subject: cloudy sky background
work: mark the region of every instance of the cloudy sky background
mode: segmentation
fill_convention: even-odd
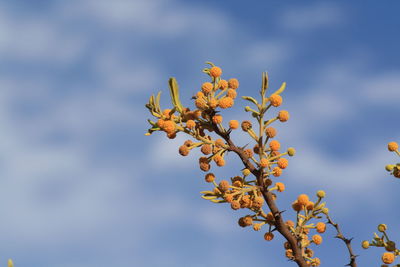
[[[271,88],[278,88],[282,81],[287,81],[283,108],[290,111],[291,120],[278,126],[278,138],[285,148],[294,146],[298,154],[290,160],[290,166],[281,178],[288,190],[278,199],[278,206],[286,210],[285,219],[294,218],[288,206],[300,193],[314,194],[319,189],[325,189],[332,217],[340,223],[345,235],[353,238],[360,266],[378,266],[382,249],[362,250],[359,245],[362,240],[371,238],[377,224],[386,222],[393,240],[400,240],[398,208],[400,181],[390,177],[383,167],[399,160],[385,149],[387,142],[400,139],[400,43],[398,10],[400,5],[397,1],[376,2],[312,1],[302,4],[297,1],[231,2],[162,0],[140,1],[44,1],[4,2],[0,4],[0,185],[0,262],[4,265],[10,256],[18,267],[189,266],[291,266],[283,256],[282,239],[266,244],[261,233],[238,227],[236,223],[242,212],[234,212],[224,205],[216,205],[201,199],[198,192],[210,188],[203,180],[203,174],[197,167],[197,153],[185,158],[178,156],[177,149],[185,139],[182,135],[171,141],[158,133],[145,137],[149,115],[143,106],[151,94],[163,89],[162,107],[169,107],[167,79],[174,75],[180,84],[183,103],[189,105],[191,96],[207,78],[201,71],[208,59],[223,68],[225,78],[236,77],[240,82],[239,95],[257,95],[262,71],[269,71]],[[349,262],[344,244],[333,238],[334,230],[329,230],[324,236],[324,244],[315,249],[324,266],[341,266]],[[237,174],[242,167],[232,154],[226,168],[213,169],[218,177],[226,178]],[[247,119],[243,111],[244,101],[238,99],[235,110],[227,112],[226,118]],[[242,146],[248,142],[242,134],[232,135]]]

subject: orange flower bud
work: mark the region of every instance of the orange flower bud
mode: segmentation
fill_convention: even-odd
[[[223,97],[219,100],[218,104],[220,108],[221,107],[223,109],[229,108],[233,106],[234,105],[234,101],[233,98],[226,96],[227,97]]]
[[[277,132],[275,128],[271,127],[267,127],[265,130],[266,135],[270,138],[272,138],[276,136]]]
[[[227,94],[227,96],[233,98],[231,99],[235,99],[237,96],[237,92],[233,89],[228,89]]]
[[[266,241],[270,241],[273,240],[274,236],[275,235],[271,232],[267,232],[266,234],[265,232],[264,238]]]
[[[279,182],[276,183],[277,189],[279,192],[283,192],[285,189],[285,185],[283,183]]]
[[[392,152],[398,150],[399,146],[397,142],[389,142],[388,145],[388,150]]]
[[[312,240],[316,245],[320,245],[322,242],[322,237],[319,235],[317,234],[312,236]]]
[[[206,83],[203,83],[201,88],[203,93],[207,95],[208,94],[211,92],[212,92],[213,88],[213,84],[209,82],[204,82]]]
[[[277,107],[281,105],[282,103],[282,98],[281,96],[277,94],[274,94],[270,96],[269,99],[270,102],[272,106]]]
[[[220,68],[216,66],[215,66],[211,68],[210,69],[210,75],[215,78],[220,77],[222,75],[222,71],[221,68]]]
[[[228,82],[229,88],[233,89],[237,89],[239,86],[239,81],[235,78],[230,78]]]
[[[277,177],[281,176],[282,172],[282,169],[278,167],[274,167],[273,170],[273,174],[276,178]]]
[[[223,89],[221,90],[228,88],[228,82],[225,80],[221,79],[218,83],[218,88]]]
[[[272,140],[269,145],[270,149],[273,151],[278,151],[280,148],[280,143],[276,140]]]
[[[269,164],[269,160],[265,158],[262,158],[260,161],[260,166],[264,168],[266,168]]]
[[[382,258],[381,258],[383,262],[383,263],[388,264],[389,264],[393,263],[395,259],[395,255],[394,254],[389,252],[386,252],[382,254]]]
[[[288,121],[289,117],[289,112],[284,110],[281,110],[278,114],[278,118],[281,122],[285,122]]]
[[[196,125],[196,124],[194,120],[188,120],[186,123],[186,127],[190,129],[194,128]]]
[[[285,169],[288,165],[288,160],[285,158],[281,158],[277,161],[277,165],[282,169]]]
[[[308,195],[304,194],[302,194],[298,196],[297,200],[300,205],[307,205],[309,201],[309,199]]]
[[[220,115],[214,115],[212,118],[213,123],[217,124],[222,123],[223,119],[224,118]]]
[[[215,175],[212,173],[207,173],[205,176],[205,181],[209,183],[212,183],[215,179]]]
[[[239,122],[236,120],[230,120],[229,123],[229,127],[232,129],[237,129],[239,126]]]
[[[322,222],[318,222],[316,225],[316,229],[318,233],[324,233],[326,230],[326,224]]]

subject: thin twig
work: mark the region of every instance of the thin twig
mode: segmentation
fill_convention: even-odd
[[[355,267],[357,266],[356,261],[356,257],[359,255],[355,255],[351,246],[351,242],[353,238],[346,238],[342,233],[338,224],[333,222],[329,215],[326,215],[329,224],[333,225],[336,229],[337,231],[337,235],[334,237],[341,239],[346,244],[350,257],[350,263],[344,266],[348,266]]]

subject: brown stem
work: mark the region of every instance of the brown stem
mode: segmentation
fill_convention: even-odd
[[[356,257],[358,256],[354,254],[351,246],[351,242],[353,238],[347,239],[349,238],[344,237],[342,233],[338,224],[333,222],[329,215],[326,215],[328,220],[328,223],[332,225],[336,228],[337,232],[337,235],[334,237],[341,239],[346,244],[350,257],[350,263],[345,266],[357,267],[356,261]]]
[[[273,198],[272,193],[268,191],[266,187],[263,186],[264,182],[263,177],[263,172],[261,171],[252,164],[249,159],[244,153],[242,148],[236,146],[230,138],[229,133],[223,132],[220,131],[217,125],[213,124],[213,128],[216,134],[217,134],[225,140],[229,146],[228,150],[235,152],[239,156],[243,163],[245,167],[249,169],[253,175],[257,178],[257,184],[261,187],[260,189],[263,196],[275,219],[275,226],[279,233],[282,234],[289,243],[291,248],[293,252],[294,260],[300,267],[309,267],[302,255],[301,249],[294,235],[290,231],[286,225],[282,217],[282,213],[278,208]]]

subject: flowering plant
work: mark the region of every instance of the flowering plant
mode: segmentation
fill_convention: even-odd
[[[287,240],[284,244],[285,256],[291,261],[296,262],[298,266],[317,266],[321,265],[321,260],[314,255],[313,247],[321,244],[323,239],[321,235],[326,231],[326,224],[332,225],[337,233],[336,237],[344,241],[347,247],[350,259],[349,266],[356,267],[356,256],[353,252],[351,245],[351,239],[344,237],[338,224],[332,221],[325,201],[325,192],[321,190],[317,192],[315,199],[311,200],[307,194],[300,194],[291,205],[296,214],[294,220],[284,220],[282,212],[277,206],[276,201],[278,194],[285,190],[285,186],[280,177],[289,164],[287,157],[295,156],[295,149],[291,147],[283,150],[280,142],[276,140],[277,130],[270,125],[278,121],[283,123],[289,120],[289,111],[281,110],[277,112],[272,110],[281,106],[283,101],[282,94],[287,86],[285,82],[275,91],[268,94],[269,81],[267,73],[262,74],[260,96],[258,100],[250,96],[241,96],[254,107],[246,106],[245,110],[258,122],[255,128],[250,120],[241,121],[230,120],[225,127],[222,114],[223,110],[233,107],[238,94],[239,82],[235,77],[228,80],[222,79],[222,69],[210,62],[206,62],[211,66],[202,70],[211,79],[202,84],[200,89],[194,97],[195,110],[185,106],[180,102],[178,85],[175,78],[170,78],[169,83],[172,104],[171,108],[162,110],[160,106],[160,93],[156,96],[152,95],[146,106],[157,121],[148,120],[151,126],[146,135],[159,131],[165,132],[168,138],[173,139],[179,133],[185,134],[191,138],[185,141],[178,150],[182,156],[188,156],[191,150],[199,148],[203,155],[199,159],[199,168],[206,173],[204,179],[213,186],[212,190],[201,192],[203,198],[214,203],[228,203],[233,210],[244,209],[248,211],[248,215],[239,218],[238,223],[241,227],[251,227],[256,231],[263,231],[265,240],[270,241],[274,239],[274,233],[279,233]],[[238,156],[242,162],[243,166],[241,173],[229,179],[217,179],[216,175],[210,171],[212,162],[219,167],[225,166],[225,156],[228,152],[232,152]],[[248,134],[253,143],[253,147],[249,148],[237,146],[230,136],[231,132],[240,129]],[[272,117],[266,118],[267,112],[272,112]],[[328,221],[323,223],[323,217]]]

